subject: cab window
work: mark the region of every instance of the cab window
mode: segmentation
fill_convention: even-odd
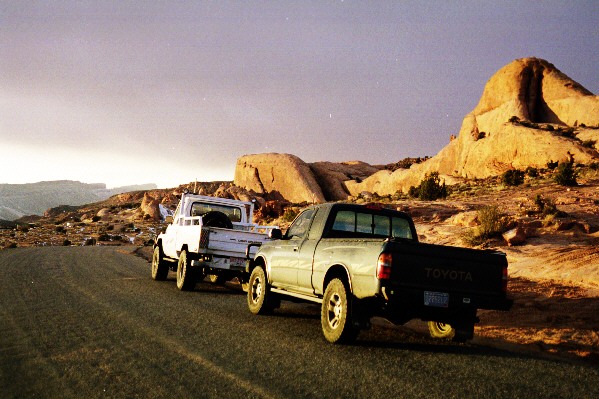
[[[310,222],[314,213],[314,210],[310,209],[306,210],[299,215],[292,224],[287,231],[286,236],[288,238],[300,238],[304,237],[310,225]]]

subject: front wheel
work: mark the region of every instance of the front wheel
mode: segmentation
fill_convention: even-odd
[[[158,244],[154,249],[152,258],[151,275],[152,279],[157,281],[161,281],[166,279],[168,274],[169,268],[164,257],[161,247]]]
[[[430,336],[437,339],[445,339],[450,340],[454,338],[455,334],[455,330],[450,324],[433,321],[428,321],[428,325]]]
[[[261,266],[258,266],[253,269],[249,279],[247,301],[250,312],[254,314],[264,314],[272,311],[272,307],[270,305],[270,291],[264,270]]]
[[[333,279],[327,286],[324,293],[321,311],[321,321],[322,329],[325,339],[332,343],[349,343],[355,340],[359,332],[358,328],[354,326],[350,306],[351,303],[348,297],[348,291],[346,285],[339,279]]]
[[[187,251],[183,250],[180,254],[178,263],[177,272],[177,287],[179,290],[186,291],[192,290],[195,287],[196,281],[193,271],[194,272],[190,265],[190,260],[188,256]]]

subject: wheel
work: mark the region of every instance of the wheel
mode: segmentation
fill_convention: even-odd
[[[446,339],[450,340],[454,338],[455,334],[455,329],[449,324],[438,322],[432,321],[428,321],[428,325],[430,336],[437,339]]]
[[[230,229],[234,228],[233,227],[232,223],[228,216],[222,212],[218,211],[210,211],[202,216],[202,221],[203,225],[212,227],[216,227]]]
[[[345,285],[341,280],[336,278],[329,282],[325,290],[321,311],[321,321],[322,329],[325,339],[332,343],[349,343],[355,340],[360,330],[353,325],[350,306],[348,298],[347,289]]]
[[[211,283],[215,284],[222,285],[227,281],[228,281],[226,276],[222,275],[212,274],[208,274],[208,279]]]
[[[157,281],[161,281],[166,279],[169,271],[169,267],[164,258],[161,247],[158,244],[154,249],[152,260],[151,275],[152,279]]]
[[[190,266],[190,261],[186,250],[183,250],[180,255],[179,258],[177,270],[177,287],[179,290],[186,291],[191,290],[195,287],[196,281],[194,274],[194,270]]]
[[[265,314],[272,311],[272,307],[270,304],[270,288],[269,288],[264,270],[261,266],[257,266],[253,270],[250,276],[248,287],[247,301],[250,312],[254,314]]]

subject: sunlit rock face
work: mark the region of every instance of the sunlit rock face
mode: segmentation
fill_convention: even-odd
[[[234,185],[261,194],[269,194],[274,197],[278,196],[289,201],[296,203],[306,202],[313,203],[325,202],[325,197],[309,165],[296,156],[288,154],[267,153],[263,154],[245,155],[238,159],[235,170]]]
[[[547,61],[535,58],[526,58],[516,60],[502,68],[489,79],[478,104],[472,112],[465,116],[458,137],[454,139],[434,157],[420,164],[415,164],[409,169],[379,172],[362,181],[347,181],[345,186],[350,194],[355,195],[364,191],[375,192],[381,195],[393,194],[398,191],[407,192],[412,185],[418,185],[426,173],[437,172],[449,183],[458,178],[482,178],[498,175],[510,169],[524,169],[528,167],[546,167],[548,162],[573,159],[578,163],[587,164],[598,160],[599,129],[589,128],[599,126],[599,98],[561,72]],[[596,141],[594,148],[582,143]]]

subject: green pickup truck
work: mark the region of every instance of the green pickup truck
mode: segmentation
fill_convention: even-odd
[[[470,249],[419,243],[413,220],[405,213],[379,207],[340,203],[327,203],[308,207],[299,214],[284,235],[280,230],[274,230],[271,235],[273,239],[262,244],[254,256],[246,262],[249,279],[247,301],[249,309],[253,314],[264,314],[280,306],[280,299],[312,301],[321,304],[321,323],[324,336],[331,343],[346,343],[355,340],[360,330],[370,328],[370,319],[375,316],[383,317],[396,324],[403,324],[412,319],[421,319],[428,322],[432,337],[452,339],[462,342],[472,338],[478,309],[510,310],[513,301],[507,297],[507,260],[504,252]]]

